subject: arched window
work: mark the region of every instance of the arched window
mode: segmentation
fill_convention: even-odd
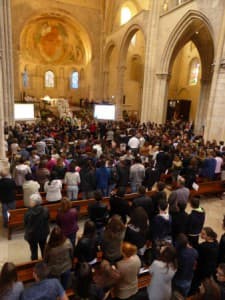
[[[120,25],[122,25],[126,23],[132,18],[132,14],[131,10],[127,7],[122,7],[121,12],[120,21]]]
[[[198,79],[200,70],[200,62],[198,58],[194,58],[194,60],[193,58],[190,64],[189,75],[189,79],[188,81],[189,85],[196,85],[198,83]]]
[[[73,71],[71,77],[71,88],[73,89],[77,89],[79,86],[79,75],[77,71]]]
[[[22,74],[22,77],[23,87],[26,88],[28,87],[28,72],[26,68],[25,66],[24,71]]]
[[[46,72],[45,73],[45,87],[50,88],[54,88],[55,84],[55,76],[53,72],[52,71],[48,71]]]

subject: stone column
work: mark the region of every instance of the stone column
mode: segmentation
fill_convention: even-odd
[[[12,52],[11,31],[10,8],[10,0],[2,0],[0,3],[0,170],[4,167],[8,166],[8,161],[6,157],[5,150],[4,126],[4,122],[7,121],[9,125],[13,123],[13,87],[12,64]]]
[[[109,94],[109,72],[107,69],[105,72],[104,70],[103,77],[103,95],[104,99],[108,99],[109,95],[108,92]]]
[[[6,157],[5,151],[5,147],[4,128],[4,104],[3,89],[2,84],[3,80],[2,67],[2,62],[3,58],[2,53],[3,53],[1,47],[0,50],[0,172],[2,168],[8,166],[8,161]]]
[[[7,121],[9,125],[13,125],[14,119],[13,113],[14,111],[14,91],[13,93],[14,87],[13,73],[12,52],[12,38],[11,13],[11,9],[10,0],[1,0],[0,3],[0,43],[2,51],[2,63],[1,67],[2,73],[2,87],[4,103],[4,115],[5,121]]]
[[[204,132],[204,130],[206,123],[206,118],[208,105],[210,89],[211,85],[211,80],[206,78],[201,80],[201,89],[199,98],[199,102],[196,114],[195,127],[194,126],[195,132],[195,134],[200,134],[201,136]]]
[[[116,118],[117,120],[121,120],[122,118],[122,107],[123,103],[124,89],[124,77],[126,69],[126,66],[123,65],[118,67],[118,76],[117,87],[116,104]]]
[[[145,122],[150,120],[154,122],[156,116],[154,112],[155,107],[157,107],[158,103],[158,99],[154,99],[155,81],[156,67],[156,63],[159,61],[156,59],[157,41],[157,37],[159,24],[160,6],[162,1],[154,0],[150,4],[151,6],[149,10],[149,18],[147,28],[147,37],[145,56],[145,64],[144,79],[143,90],[142,105],[141,118],[141,122]]]
[[[219,140],[225,140],[225,118],[224,114],[225,110],[224,91],[225,81],[225,14],[224,14],[221,26],[220,36],[219,37],[216,51],[215,60],[214,71],[211,88],[209,101],[206,118],[206,124],[204,136],[205,140],[210,140],[214,139]]]

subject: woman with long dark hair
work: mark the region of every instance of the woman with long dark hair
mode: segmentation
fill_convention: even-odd
[[[23,284],[22,282],[18,281],[17,280],[17,276],[16,267],[13,263],[7,262],[3,265],[0,276],[0,299],[3,300],[19,300],[21,296],[24,289]]]
[[[80,263],[81,262],[87,262],[91,264],[96,258],[98,249],[97,244],[96,226],[95,226],[94,222],[88,220],[88,221],[85,222],[83,234],[79,241],[78,241],[77,245],[75,249],[75,257],[77,257]]]
[[[50,276],[60,279],[62,285],[66,290],[67,286],[73,261],[73,249],[70,241],[64,236],[62,231],[60,227],[56,226],[52,229],[50,236],[50,237],[45,250],[44,259],[48,266],[50,271]]]
[[[148,216],[144,208],[142,207],[136,207],[131,213],[131,217],[126,229],[126,232],[124,240],[136,246],[138,250],[138,254],[143,255],[145,250],[145,245],[147,240],[148,226]]]

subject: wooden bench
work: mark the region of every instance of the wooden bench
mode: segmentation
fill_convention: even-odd
[[[22,228],[24,224],[24,215],[28,209],[29,208],[15,208],[17,209],[9,210],[8,231],[8,240],[11,240],[12,232],[12,230],[17,228]],[[90,203],[94,203],[96,201],[93,199],[87,199],[85,200],[80,200],[72,201],[72,207],[73,207],[77,208],[79,212],[79,216],[84,216],[88,215],[88,206]],[[55,221],[56,217],[57,214],[60,207],[60,203],[59,202],[55,203],[50,203],[48,202],[43,205],[48,208],[51,221]],[[131,194],[127,194],[125,197],[126,200],[131,201],[138,195],[137,193],[133,193]],[[104,197],[102,201],[108,206],[109,206],[109,197]],[[151,191],[147,193],[150,194],[155,193]]]
[[[34,281],[33,272],[34,267],[37,262],[41,262],[41,260],[33,260],[35,261],[30,261],[25,263],[16,265],[17,274],[18,278],[18,281],[22,281],[25,284],[30,283]],[[140,273],[138,279],[138,288],[141,289],[147,287],[149,284],[151,279],[151,275],[149,273],[147,268],[146,271],[147,272]],[[66,295],[67,293],[68,298],[73,298],[75,295],[74,290],[71,288],[66,290]],[[97,256],[99,261],[100,259],[101,261],[102,254],[101,250]]]
[[[225,192],[225,182],[220,180],[218,181],[212,181],[204,182],[197,184],[199,185],[199,189],[197,191],[192,189],[190,193],[190,195],[191,197],[198,196],[202,195],[213,194],[213,195],[218,194],[220,195]]]

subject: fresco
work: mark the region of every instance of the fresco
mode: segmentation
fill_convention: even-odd
[[[32,59],[32,62],[36,62],[44,64],[60,63],[61,64],[73,64],[80,65],[84,63],[85,59],[85,53],[83,44],[81,39],[75,29],[70,27],[67,23],[57,19],[51,18],[46,18],[37,21],[29,25],[25,30],[23,34],[22,47],[25,59]]]

